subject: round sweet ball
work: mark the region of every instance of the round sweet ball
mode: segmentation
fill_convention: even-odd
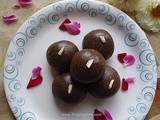
[[[103,76],[105,69],[106,63],[104,58],[100,53],[95,50],[91,49],[84,49],[76,53],[73,57],[73,58],[71,62],[70,69],[71,76],[76,80],[81,83],[90,83],[94,82],[98,80]]]
[[[105,30],[101,29],[97,29],[95,30],[94,30],[88,33],[84,36],[82,45],[83,49],[94,49],[101,53],[104,57],[106,59],[110,58],[112,55],[114,51],[114,42],[112,36]]]
[[[79,51],[76,45],[73,43],[69,41],[65,40],[61,40],[61,41],[56,42],[50,45],[48,49],[47,50],[46,54],[47,60],[50,66],[56,69],[61,72],[69,71],[70,63],[72,58],[75,53]]]
[[[116,94],[118,91],[119,90],[121,81],[120,82],[120,77],[117,71],[113,68],[109,66],[107,66],[104,74],[103,78],[96,82],[89,84],[88,88],[88,92],[93,96],[97,98],[102,99],[108,98]]]
[[[52,85],[52,91],[53,95],[57,101],[61,101],[59,102],[67,105],[74,105],[79,103],[83,101],[84,100],[87,93],[87,87],[84,85],[80,83],[78,83],[72,79],[69,72],[65,72],[60,74],[55,77]]]

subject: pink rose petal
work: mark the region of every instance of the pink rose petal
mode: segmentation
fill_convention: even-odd
[[[134,77],[128,77],[130,78],[126,78],[125,81],[128,83],[134,83],[136,78]]]
[[[32,75],[27,86],[27,90],[28,89],[30,88],[38,85],[42,82],[43,78],[40,73],[42,69],[42,68],[38,66],[38,67],[32,69]]]
[[[32,73],[32,79],[33,79],[39,76],[42,69],[42,68],[38,66],[39,67],[33,68]]]
[[[82,27],[81,26],[80,23],[76,22],[72,22],[71,24],[78,28]]]
[[[69,33],[73,35],[78,35],[80,32],[79,27],[80,29],[80,23],[75,22],[71,22],[71,23],[64,24],[66,27]]]
[[[109,111],[105,109],[104,110],[103,112],[106,118],[106,120],[113,120],[113,119]]]
[[[20,5],[24,6],[22,5],[28,5],[32,3],[32,0],[19,0]]]
[[[4,15],[6,16],[2,16],[4,21],[7,21],[5,22],[10,21],[14,21],[18,19],[19,18],[15,15]]]
[[[123,60],[124,60],[123,66],[124,65],[125,66],[129,66],[135,63],[135,57],[132,55],[126,55]]]
[[[20,9],[21,7],[19,4],[15,4],[14,7],[14,9]]]
[[[94,120],[109,120],[107,119],[106,119],[105,115],[103,113],[97,109],[95,109],[94,112]]]

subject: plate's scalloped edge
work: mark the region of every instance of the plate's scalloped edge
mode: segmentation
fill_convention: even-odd
[[[105,16],[105,21],[107,25],[111,26],[117,24],[117,21],[123,24],[119,24],[118,27],[119,30],[127,30],[129,31],[124,40],[125,44],[129,47],[136,47],[138,44],[143,50],[137,56],[141,64],[136,64],[136,70],[139,71],[141,81],[148,83],[142,90],[140,95],[138,95],[135,99],[137,102],[137,104],[129,107],[126,111],[128,114],[126,120],[135,119],[140,119],[135,116],[141,117],[144,116],[142,119],[144,119],[150,108],[153,101],[155,95],[156,85],[157,84],[156,80],[151,80],[157,77],[157,70],[156,72],[157,67],[154,56],[153,51],[144,33],[142,34],[143,38],[139,38],[137,33],[142,32],[141,28],[128,16],[126,14],[106,3],[98,2],[100,1],[88,0],[85,1],[81,0],[69,0],[67,1],[61,1],[50,5],[44,8],[37,12],[27,19],[24,23],[19,29],[16,34],[12,39],[6,54],[4,66],[4,86],[7,100],[12,111],[14,115],[17,120],[23,120],[29,117],[35,120],[39,118],[33,113],[29,110],[28,112],[24,107],[26,103],[26,98],[19,96],[19,92],[22,86],[20,80],[16,80],[19,73],[19,68],[22,64],[21,58],[25,53],[25,45],[27,44],[28,40],[34,38],[38,35],[38,31],[43,28],[43,27],[46,22],[52,25],[57,24],[60,19],[64,18],[73,13],[75,9],[79,12],[83,13],[87,13],[91,17],[95,17],[95,18],[99,15]],[[111,14],[112,12],[110,10],[116,11],[117,15]],[[147,68],[152,68],[151,70],[145,69]],[[144,101],[149,104],[144,104]]]

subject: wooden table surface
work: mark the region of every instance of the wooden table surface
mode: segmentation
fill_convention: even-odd
[[[0,3],[0,14],[1,16],[8,13],[15,13],[17,14],[19,18],[16,22],[9,24],[4,23],[2,19],[0,19],[0,120],[15,120],[15,119],[8,105],[5,95],[3,83],[3,67],[6,51],[11,40],[14,35],[18,29],[23,23],[27,18],[37,11],[46,6],[54,2],[60,1],[58,0],[45,0],[41,1],[37,0],[33,0],[33,4],[27,7],[16,10],[13,9],[14,4],[16,4],[18,0],[1,0]],[[150,111],[146,119],[147,120],[151,119],[152,120],[160,120],[159,113],[160,115],[160,82],[158,82],[158,89],[156,93],[156,96]],[[150,42],[152,46],[156,56],[159,62],[160,58],[160,32],[157,33],[147,32],[146,33]],[[129,13],[127,14],[133,18],[132,14]],[[160,72],[158,72],[158,77],[160,77]],[[100,0],[103,1],[107,1],[105,0]]]

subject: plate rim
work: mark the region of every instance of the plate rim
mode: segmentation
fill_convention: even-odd
[[[48,9],[54,5],[57,4],[61,3],[61,4],[63,3],[72,2],[75,0],[61,0],[63,1],[59,1],[46,6],[42,8],[27,18],[23,24],[22,22],[22,24],[13,36],[12,38],[14,38],[16,34],[17,33],[23,30],[22,29],[25,25],[26,27],[26,23],[28,22],[28,19],[37,15],[43,11],[47,10]],[[3,79],[4,85],[3,83],[6,97],[7,98],[8,93],[8,89],[6,84],[8,84],[4,81],[7,81],[4,79],[6,79],[4,75],[5,67],[8,60],[7,58],[7,54],[11,48],[13,44],[12,41],[13,40],[11,40],[7,49],[6,52],[4,63],[3,69],[4,67],[3,74]],[[110,4],[95,0],[87,0],[87,1],[96,3],[96,2],[108,5],[110,7],[113,9],[116,9],[117,12],[117,10],[123,14],[125,14],[126,17],[130,19],[130,21],[132,21],[140,31],[144,32],[136,22],[128,15],[122,11],[111,5]],[[150,47],[149,48],[154,54],[155,52],[153,50],[153,49],[150,43],[149,44]],[[12,105],[8,100],[8,98],[7,101],[9,105],[9,106],[11,110]],[[152,100],[150,107],[149,105],[149,109],[147,113],[148,113],[150,109],[153,102]],[[13,113],[12,111],[12,114],[14,115],[15,119],[16,117]],[[146,38],[148,41],[150,40],[146,37]],[[156,82],[155,84],[157,84],[157,79]],[[78,1],[80,0],[76,0],[76,2]],[[157,69],[157,65],[156,63],[156,67]],[[155,93],[154,91],[154,95],[155,97]],[[157,77],[157,72],[156,75]],[[156,90],[156,85],[155,88]],[[145,33],[144,34],[145,36]]]

